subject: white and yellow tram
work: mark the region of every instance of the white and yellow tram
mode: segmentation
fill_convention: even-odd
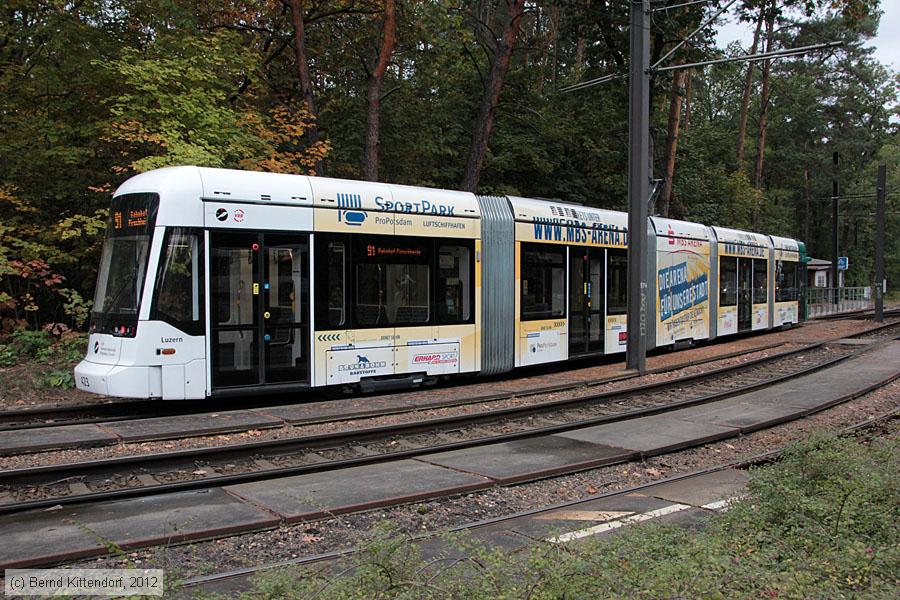
[[[114,194],[97,284],[87,356],[74,370],[78,389],[105,395],[176,400],[326,386],[356,386],[368,390],[413,385],[438,377],[464,373],[494,374],[525,366],[625,351],[626,338],[627,214],[528,198],[478,196],[470,193],[358,181],[192,167],[154,170],[129,179]],[[652,310],[656,326],[649,331],[648,347],[679,345],[798,323],[799,247],[795,240],[654,217],[648,225],[648,239],[657,249],[650,256]]]

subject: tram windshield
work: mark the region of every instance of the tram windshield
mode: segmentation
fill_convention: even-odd
[[[134,336],[147,267],[149,252],[158,204],[158,195],[149,193],[124,195],[114,198],[111,206],[106,239],[103,246],[92,314],[92,332],[113,334],[121,336]]]

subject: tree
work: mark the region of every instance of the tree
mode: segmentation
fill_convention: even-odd
[[[524,0],[505,0],[507,13],[500,38],[495,44],[489,77],[485,83],[482,99],[475,122],[472,143],[461,185],[462,190],[473,191],[477,190],[483,163],[495,117],[495,113],[509,66],[512,51],[519,33],[521,18],[524,12]],[[486,27],[485,23],[479,23],[478,27]]]
[[[562,95],[558,87],[626,70],[628,41],[628,3],[555,0],[516,3],[511,0],[394,2],[394,46],[386,52],[387,0],[150,0],[14,1],[0,13],[0,318],[0,329],[60,322],[76,327],[89,309],[110,192],[134,172],[163,165],[188,163],[296,173],[324,166],[334,177],[365,178],[367,158],[375,155],[378,179],[451,189],[467,176],[467,185],[482,192],[553,198],[609,209],[626,208],[627,87],[617,82]],[[653,77],[651,125],[658,136],[657,171],[667,179],[668,213],[704,223],[760,230],[804,239],[812,254],[830,253],[830,223],[821,198],[829,197],[831,150],[842,153],[842,190],[871,193],[875,161],[896,162],[898,75],[875,62],[866,43],[879,27],[873,0],[783,0],[773,27],[772,47],[796,47],[828,40],[843,41],[839,49],[771,61],[765,102],[756,70],[748,87],[746,64],[730,63],[694,69],[685,83],[674,75]],[[842,251],[851,257],[853,281],[866,282],[871,250],[871,205],[847,201],[842,222]],[[699,4],[655,14],[652,52],[658,57],[699,24],[710,7]],[[710,26],[674,56],[680,62],[746,54],[738,45],[719,50]],[[740,141],[745,155],[763,152],[762,177],[756,178],[756,165],[734,169]],[[768,0],[743,0],[745,20],[753,27]],[[377,99],[377,135],[370,133],[372,100]],[[385,66],[378,93],[369,93],[379,66]],[[755,134],[737,136],[743,115]],[[757,46],[764,46],[766,29],[765,11]],[[764,140],[754,117],[765,113]],[[888,260],[889,278],[900,276]]]
[[[754,176],[754,185],[757,189],[761,189],[765,151],[765,141],[770,95],[770,79],[772,59],[765,59],[763,63],[760,100],[760,112],[758,120],[757,137],[757,149]],[[774,40],[774,26],[776,15],[773,9],[767,14],[766,19],[765,53],[772,53]]]
[[[667,138],[665,168],[663,179],[663,188],[660,199],[661,209],[661,214],[666,217],[670,216],[670,203],[672,192],[677,148],[681,116],[682,100],[685,94],[684,85],[687,75],[686,70],[676,70],[673,75],[673,80],[667,129],[668,133]],[[684,217],[680,213],[677,217]]]
[[[363,174],[364,178],[373,181],[378,180],[380,116],[381,92],[385,73],[395,45],[396,25],[395,4],[394,0],[384,0],[384,18],[381,43],[375,66],[369,74],[368,78],[366,140]]]
[[[301,0],[288,0],[290,8],[293,31],[293,40],[296,57],[296,68],[300,85],[301,95],[306,105],[306,109],[311,116],[313,120],[307,129],[307,142],[309,146],[315,146],[319,140],[318,126],[315,121],[317,116],[315,96],[310,75],[306,46],[306,38],[303,9]],[[324,174],[324,166],[322,161],[317,161],[315,168],[316,173],[320,175]]]
[[[751,62],[747,64],[746,76],[743,88],[737,140],[737,150],[736,169],[743,169],[744,151],[747,125],[753,81],[755,66],[755,62]],[[759,6],[755,29],[749,54],[752,55],[757,53],[762,26],[765,19],[765,9],[766,3],[764,0]]]

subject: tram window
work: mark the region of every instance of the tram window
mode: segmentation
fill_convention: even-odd
[[[216,310],[215,321],[216,325],[248,325],[253,323],[254,307],[254,298],[252,294],[252,284],[254,280],[254,255],[250,247],[218,246],[213,244],[211,252],[211,291],[214,295]]]
[[[347,254],[346,243],[342,241],[328,243],[326,252],[328,268],[327,279],[327,292],[328,298],[327,305],[328,309],[327,322],[329,326],[343,326],[346,322],[346,312],[345,289],[346,267]]]
[[[523,244],[521,256],[521,320],[535,320],[565,317],[566,292],[565,253],[564,248],[549,248],[545,245],[533,244]]]
[[[722,257],[720,260],[720,306],[724,307],[737,305],[737,259],[734,257]]]
[[[763,259],[753,259],[753,298],[752,302],[755,304],[767,303],[768,289],[767,273],[768,271],[768,262]]]
[[[472,291],[472,253],[470,247],[458,245],[440,245],[438,249],[436,303],[436,310],[438,322],[442,324],[462,323],[471,321]]]
[[[347,308],[349,287],[348,277],[350,260],[350,243],[348,237],[323,234],[317,236],[315,251],[315,260],[317,265],[315,287],[316,291],[316,327],[320,330],[351,326]]]
[[[626,314],[627,310],[627,252],[620,250],[608,250],[607,269],[607,314],[612,315],[619,315]]]
[[[430,318],[430,265],[390,264],[386,268],[387,284],[387,306],[389,319],[396,324],[417,324],[428,323]]]
[[[363,263],[357,265],[357,298],[356,315],[358,325],[362,327],[428,323],[430,315],[429,284],[430,269],[428,265]]]
[[[203,297],[203,275],[202,244],[199,231],[183,228],[171,228],[167,230],[157,277],[151,319],[164,321],[191,335],[202,335],[204,328],[202,315]]]
[[[308,283],[308,245],[306,241],[299,241],[273,235],[266,238],[267,245],[264,258],[267,264],[267,280],[269,285],[263,287],[266,310],[270,314],[266,318],[269,325],[289,325],[305,323],[308,300],[305,296]]]
[[[362,327],[428,324],[431,320],[431,264],[433,249],[433,239],[415,240],[388,238],[367,238],[357,238],[354,256],[356,276],[356,304],[355,309],[356,325]]]
[[[799,297],[797,286],[797,270],[798,264],[794,262],[782,261],[778,261],[776,268],[776,301],[781,302],[796,301]]]

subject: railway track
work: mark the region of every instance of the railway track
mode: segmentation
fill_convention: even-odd
[[[861,350],[826,346],[823,342],[812,348],[801,348],[710,371],[621,390],[571,395],[544,402],[417,421],[398,425],[363,427],[345,431],[283,439],[10,470],[0,473],[0,515],[32,509],[217,486],[336,469],[544,435],[669,411],[722,399],[817,371],[855,355]]]
[[[787,446],[783,446],[745,459],[730,462],[658,480],[596,494],[592,496],[485,519],[448,528],[446,533],[453,534],[480,529],[494,528],[514,520],[536,516],[563,509],[576,509],[586,503],[608,498],[638,494],[652,497],[647,491],[659,486],[689,480],[729,469],[743,469],[775,463],[783,456]],[[249,577],[278,569],[302,567],[320,563],[327,563],[350,557],[358,552],[355,548],[318,553],[281,561],[194,577],[180,583],[179,590],[186,592],[204,590],[215,593],[223,588],[231,592],[249,587]],[[900,409],[895,409],[850,425],[841,429],[837,435],[856,435],[869,429],[878,427],[894,419],[900,418]],[[433,532],[413,536],[412,543],[426,543],[435,539]]]
[[[191,406],[169,407],[157,400],[127,399],[118,399],[110,402],[81,403],[70,405],[34,408],[35,409],[0,411],[0,431],[7,431],[23,429],[35,429],[63,425],[86,424],[117,421],[152,416],[174,416],[191,413]],[[209,409],[210,405],[204,401],[204,408]],[[194,406],[193,411],[199,410],[199,406]]]
[[[811,321],[832,320],[841,320],[867,318],[873,317],[874,313],[874,309],[859,309],[859,310],[840,312],[842,313],[829,314],[812,317]],[[896,308],[885,308],[883,314],[885,319],[892,318],[900,316],[900,309]]]
[[[756,391],[732,390],[733,399],[719,391],[717,401],[700,397],[686,398],[680,406],[639,409],[631,414],[609,415],[598,425],[575,430],[564,425],[543,435],[527,430],[508,432],[446,452],[428,453],[408,459],[400,451],[391,456],[367,456],[372,440],[358,441],[349,448],[358,454],[354,462],[307,465],[300,477],[245,473],[247,483],[219,487],[227,482],[220,474],[207,471],[208,481],[183,488],[156,489],[134,493],[123,489],[123,496],[145,496],[112,502],[91,502],[104,497],[55,500],[49,508],[3,515],[5,544],[0,550],[0,564],[6,568],[43,566],[106,554],[111,542],[126,550],[263,531],[276,526],[450,496],[452,504],[463,502],[461,494],[624,463],[733,438],[805,417],[859,397],[898,379],[896,364],[900,343],[890,339],[875,343],[837,343],[852,356],[809,356],[805,365],[794,364],[810,373],[831,363],[831,367],[811,375],[786,374],[781,381],[761,381]],[[872,400],[878,405],[892,407],[891,399]],[[189,462],[183,466],[200,470],[204,463]],[[367,524],[371,517],[361,515],[351,518]],[[70,474],[64,474],[54,482],[62,484]],[[679,382],[670,380],[645,389]],[[494,425],[473,423],[477,427],[489,428]],[[272,535],[281,539],[281,528]],[[249,458],[265,457],[251,452]],[[374,442],[393,440],[385,436]]]
[[[66,425],[98,424],[152,417],[194,415],[213,410],[222,411],[222,405],[213,405],[209,400],[166,403],[156,400],[122,400],[108,403],[93,403],[26,410],[0,411],[0,432],[51,427]],[[444,403],[430,403],[428,409],[445,408],[488,400],[502,400],[514,397],[525,397],[540,394],[553,393],[605,384],[610,382],[635,378],[637,374],[627,374],[621,376],[601,379],[589,382],[581,381],[575,383],[546,386],[523,392],[497,394],[488,398],[483,396],[473,400],[449,400]],[[647,374],[655,374],[732,358],[751,352],[756,352],[775,348],[785,344],[775,343],[748,350],[744,350],[656,369],[649,370]],[[303,423],[339,421],[363,416],[399,414],[418,410],[407,406],[394,409],[385,409],[318,419],[305,419]],[[900,321],[883,324],[863,332],[844,337],[882,336],[900,325]],[[256,399],[232,408],[263,408],[297,403],[295,396],[273,404]],[[309,402],[322,401],[324,397],[310,396]],[[567,369],[557,368],[547,372],[559,372]],[[461,381],[456,385],[463,386],[471,382]]]
[[[115,422],[141,418],[190,415],[217,409],[220,413],[224,408],[216,401],[207,400],[166,402],[158,400],[120,399],[115,401],[86,403],[20,410],[0,411],[0,432],[51,427],[63,425],[76,425]],[[625,375],[588,382],[542,387],[531,392],[517,394],[521,396],[564,390],[581,386],[600,385],[608,382],[635,378],[636,374]],[[692,361],[687,361],[676,365],[648,370],[649,375],[736,357],[749,353],[743,350]],[[256,398],[229,408],[262,408],[297,403],[296,395],[276,403],[267,403]],[[571,369],[574,365],[559,365],[555,368],[545,365],[541,371],[549,373],[560,372]],[[764,351],[785,345],[782,343],[772,343],[755,348],[749,352]],[[308,402],[327,400],[325,396],[310,391]],[[444,404],[431,404],[430,408],[452,407],[458,403],[448,402]],[[498,394],[496,399],[504,399],[514,394]],[[460,381],[455,385],[464,386],[472,381]],[[492,380],[501,382],[508,377],[501,376]],[[511,377],[518,377],[521,373],[514,373]],[[392,414],[385,410],[378,414]],[[323,417],[322,422],[329,420]]]

